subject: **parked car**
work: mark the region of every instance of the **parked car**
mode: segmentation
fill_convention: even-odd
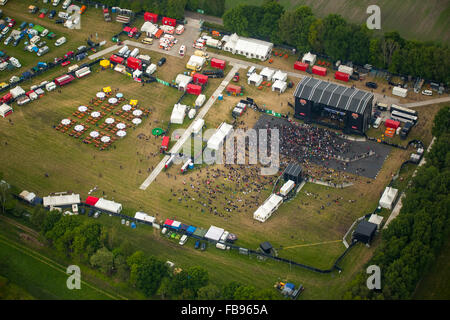
[[[5,45],[9,45],[9,44],[13,39],[13,37],[11,36],[9,36],[5,39],[4,44]]]
[[[55,46],[59,46],[63,44],[67,41],[65,37],[62,37],[58,39],[55,41]]]
[[[58,19],[54,22],[57,24],[63,24],[65,21],[65,19]]]
[[[46,41],[41,41],[36,45],[39,47],[45,46],[46,45]]]
[[[202,242],[201,245],[200,250],[202,251],[206,250],[206,246],[207,246],[205,242]]]
[[[378,85],[376,83],[372,82],[366,82],[366,83],[365,85],[370,88],[375,89],[377,89]]]
[[[56,34],[52,32],[50,32],[47,36],[47,38],[52,39],[54,39],[56,36]]]
[[[158,61],[158,66],[162,66],[166,61],[166,59],[167,58],[163,57]]]
[[[10,28],[9,27],[5,27],[2,31],[2,34],[5,35],[9,32]]]
[[[180,245],[184,245],[187,241],[188,240],[188,236],[187,235],[183,235],[180,240],[179,243]]]
[[[432,96],[432,91],[430,90],[424,90],[421,92],[423,94],[421,95]]]
[[[51,10],[48,16],[48,18],[53,19],[55,17],[56,13],[56,11],[55,10]]]
[[[47,35],[48,35],[49,31],[48,29],[44,29],[41,33],[40,36],[43,37]]]
[[[199,249],[200,245],[200,241],[198,239],[195,243],[195,244],[194,248],[197,249]]]
[[[8,24],[8,27],[13,28],[16,23],[15,19],[11,19]]]

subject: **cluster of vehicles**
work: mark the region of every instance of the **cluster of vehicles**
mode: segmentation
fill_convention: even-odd
[[[386,111],[390,112],[390,119],[404,123],[403,127],[400,129],[399,134],[402,139],[406,139],[406,138],[413,127],[417,124],[418,120],[418,116],[417,111],[399,106],[394,104],[390,106],[384,103],[377,103],[377,109],[380,110],[375,112],[372,124],[373,128],[378,128],[381,124],[382,120],[381,111]]]

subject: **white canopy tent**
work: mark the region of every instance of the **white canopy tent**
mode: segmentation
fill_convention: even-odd
[[[392,208],[392,206],[396,199],[398,194],[398,189],[397,189],[390,187],[386,187],[386,188],[379,202],[379,205],[384,208],[391,210]]]
[[[266,60],[270,55],[271,51],[273,47],[273,43],[268,42],[260,40],[250,38],[240,37],[235,33],[230,36],[224,36],[222,40],[224,43],[223,50],[231,52],[234,54],[238,54],[243,55],[249,58],[254,58],[258,59],[262,61]]]
[[[141,28],[141,32],[143,32],[147,33],[147,36],[150,36],[158,30],[158,26],[154,24],[149,21],[145,21]]]
[[[338,67],[338,71],[344,73],[348,73],[346,74],[352,75],[354,70],[352,69],[354,68],[345,65],[341,65]]]
[[[203,67],[204,64],[206,60],[204,57],[201,57],[196,55],[192,55],[189,60],[187,64],[188,65],[192,66],[196,66]]]
[[[285,81],[277,80],[276,80],[274,84],[272,86],[272,91],[280,91],[278,92],[283,93],[287,88],[287,83]]]
[[[203,105],[206,100],[206,96],[204,94],[200,94],[195,101],[195,106],[200,107]]]
[[[263,79],[263,77],[255,72],[251,74],[251,75],[248,79],[248,84],[254,84],[252,85],[258,86],[262,83]]]
[[[233,128],[233,126],[224,122],[223,122],[216,131],[210,138],[207,143],[207,147],[213,150],[219,150],[220,147],[224,140],[230,133]]]
[[[265,222],[278,208],[282,203],[283,202],[283,198],[282,197],[275,194],[271,194],[271,195],[254,213],[254,219],[259,221],[261,222]]]
[[[20,86],[16,86],[16,87],[10,90],[10,92],[12,96],[14,99],[20,96],[25,94],[26,93],[24,89],[23,90]]]
[[[4,103],[1,105],[0,106],[0,115],[4,118],[11,112],[13,112],[13,109],[8,105]]]
[[[175,80],[175,82],[178,86],[180,90],[181,88],[184,92],[186,89],[187,85],[191,82],[192,82],[193,77],[182,74],[178,74]]]
[[[381,226],[382,220],[383,222],[384,217],[381,216],[376,214],[372,214],[369,219],[368,221],[377,225],[377,229],[379,230]]]
[[[315,64],[316,60],[316,55],[309,52],[303,56],[302,61],[303,63],[307,63],[311,66],[313,66]]]
[[[271,81],[274,74],[275,74],[275,70],[271,69],[267,67],[264,67],[260,73],[260,74],[263,78],[263,79],[267,81]]]
[[[205,122],[203,119],[197,119],[193,124],[193,130],[192,128],[194,134],[198,134],[203,127],[203,126]]]
[[[171,119],[170,122],[173,123],[178,124],[182,124],[184,120],[186,113],[187,106],[185,105],[179,104],[175,104],[171,115]]]
[[[285,72],[280,71],[282,70],[277,70],[273,76],[272,77],[273,80],[277,80],[286,81],[287,79],[287,73]]]
[[[19,194],[19,195],[22,199],[30,203],[36,198],[36,194],[32,193],[33,192],[29,192],[25,190]]]
[[[214,241],[219,241],[225,230],[222,228],[211,226],[207,232],[204,237],[207,239]]]
[[[135,217],[136,219],[144,221],[154,223],[156,219],[155,217],[151,216],[144,212],[136,212]]]
[[[120,213],[122,209],[122,205],[113,201],[104,199],[105,198],[101,198],[96,202],[95,207],[97,208],[111,212],[118,213]]]
[[[69,194],[71,195],[66,195],[48,196],[43,198],[43,206],[46,207],[52,206],[54,207],[61,206],[65,206],[74,204],[78,204],[81,202],[79,194]]]

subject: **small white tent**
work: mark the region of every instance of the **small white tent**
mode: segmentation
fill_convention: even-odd
[[[272,91],[280,91],[278,92],[282,93],[286,90],[287,86],[287,83],[285,81],[277,80],[276,80],[274,84],[272,86]]]
[[[224,122],[223,122],[216,131],[210,138],[207,143],[207,147],[213,150],[219,150],[220,146],[223,142],[223,141],[230,133],[233,128],[233,126]]]
[[[202,119],[197,119],[193,124],[193,132],[194,134],[198,134],[203,127],[205,121]]]
[[[14,99],[20,96],[25,94],[25,92],[20,86],[16,86],[16,87],[10,90],[10,92],[12,96]]]
[[[287,79],[287,73],[285,72],[281,72],[283,71],[279,70],[277,71],[276,71],[272,78],[273,80],[277,80],[286,81]]]
[[[313,66],[315,63],[316,59],[316,55],[312,54],[309,52],[307,53],[303,56],[302,61],[303,63],[307,63],[311,66]]]
[[[170,122],[176,124],[182,124],[184,120],[186,113],[187,106],[185,105],[179,104],[175,104],[171,115],[171,119]]]
[[[176,78],[175,83],[178,85],[179,89],[185,91],[187,86],[192,80],[193,78],[190,76],[189,76],[182,74],[178,74]]]
[[[379,205],[384,208],[392,210],[392,206],[396,199],[398,194],[398,189],[397,189],[390,187],[386,187],[386,188],[379,202]]]
[[[381,216],[376,214],[372,214],[369,219],[368,221],[371,223],[373,223],[377,225],[377,229],[379,230],[381,226],[382,220],[383,222],[383,217]]]
[[[0,105],[0,116],[2,116],[4,118],[8,115],[13,112],[13,109],[8,105],[4,103],[5,104]]]
[[[272,81],[272,78],[275,73],[275,70],[271,69],[267,67],[265,67],[260,73],[264,80],[268,81]]]
[[[214,241],[219,241],[224,232],[224,229],[219,227],[211,226],[207,232],[204,237],[207,239]]]
[[[258,86],[262,83],[263,79],[263,77],[255,72],[248,78],[248,84],[252,84],[256,86]]]
[[[195,101],[195,106],[200,107],[203,105],[206,100],[206,96],[204,94],[200,94]]]

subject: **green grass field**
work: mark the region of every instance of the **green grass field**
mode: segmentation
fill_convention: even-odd
[[[369,15],[366,12],[367,6],[375,4],[381,8],[381,32],[397,31],[404,37],[408,39],[425,41],[432,40],[443,42],[448,44],[450,40],[450,35],[448,31],[450,27],[450,1],[446,0],[434,0],[423,2],[424,1],[410,0],[405,1],[397,0],[383,0],[375,2],[368,0],[358,0],[360,1],[348,0],[331,1],[323,0],[316,1],[310,0],[280,0],[279,3],[289,10],[301,5],[306,5],[311,7],[316,16],[321,18],[331,13],[339,14],[352,22],[360,24],[365,23]],[[246,4],[259,5],[263,3],[263,0],[226,0],[226,9],[230,8],[239,4]]]

